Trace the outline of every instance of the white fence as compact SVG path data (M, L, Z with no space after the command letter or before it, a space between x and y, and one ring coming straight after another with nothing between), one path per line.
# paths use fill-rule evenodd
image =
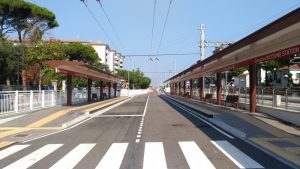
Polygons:
M148 89L144 89L132 90L122 89L121 92L121 96L133 96L137 95L146 94L148 93Z

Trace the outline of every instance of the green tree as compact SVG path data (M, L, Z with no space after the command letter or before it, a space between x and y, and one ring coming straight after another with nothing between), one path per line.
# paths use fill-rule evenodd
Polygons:
M0 41L0 72L2 72L0 78L0 84L4 84L5 82L9 87L10 85L12 80L18 80L13 78L18 75L17 69L18 71L18 64L22 62L20 57L20 53L22 49L22 46L15 46L13 43L5 41Z
M41 41L37 43L33 43L30 47L28 47L26 51L25 56L26 71L30 72L30 80L34 86L38 84L39 86L39 90L41 90L43 76L47 75L47 78L51 78L50 74L52 74L53 78L57 77L54 74L54 70L49 67L45 64L45 61L52 60L67 60L68 56L64 53L65 46L64 44L51 42L52 43L46 43Z
M148 88L151 83L151 79L148 77L144 76L143 72L142 72L138 69L135 71L134 69L133 71L121 70L118 71L117 75L127 80L128 79L128 75L129 73L129 78L130 88L139 88L143 89Z
M82 61L86 63L94 66L98 66L100 62L100 59L98 55L95 50L91 46L82 44L83 43L69 43L71 44L67 44L66 47L65 52L68 57L70 61Z
M58 23L55 16L52 12L47 9L26 1L22 0L0 0L0 38L5 39L9 33L17 32L20 43L25 40L29 34L38 32L42 35L49 29L57 27Z

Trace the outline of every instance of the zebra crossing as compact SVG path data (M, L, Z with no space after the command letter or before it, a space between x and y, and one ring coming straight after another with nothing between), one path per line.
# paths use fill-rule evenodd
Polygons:
M29 149L30 149L31 145L14 145L5 149L0 151L0 165L2 160L6 160L12 158L13 162L4 167L4 169L20 169L29 168L57 150L63 148L64 144L47 144L39 148L19 159L14 159L13 155ZM195 141L182 141L178 143L178 147L182 153L188 165L187 168L194 169L204 168L207 169L217 169L214 165L197 144ZM168 161L167 161L163 142L145 142L144 145L142 168L145 169L168 169ZM227 141L211 141L214 146L218 149L239 168L265 168ZM112 143L110 147L106 151L106 152L97 163L96 169L119 169L124 161L123 161L130 144L128 143ZM46 168L55 169L62 169L60 168L69 169L74 168L87 154L97 146L97 144L85 143L76 146L57 161L53 161L51 165Z

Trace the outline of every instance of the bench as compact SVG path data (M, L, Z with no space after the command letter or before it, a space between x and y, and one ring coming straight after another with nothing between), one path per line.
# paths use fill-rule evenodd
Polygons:
M98 101L98 97L96 93L92 93L92 100L94 100Z
M101 98L102 99L107 99L107 94L106 93L102 93Z
M229 103L233 105L235 105L236 109L238 109L239 100L239 96L237 95L227 95L225 100L222 100L222 101L226 107L227 103Z
M190 97L189 92L187 92L182 96L185 97Z
M204 101L208 101L207 100L211 103L212 103L213 94L210 94L209 93L205 94L205 96Z

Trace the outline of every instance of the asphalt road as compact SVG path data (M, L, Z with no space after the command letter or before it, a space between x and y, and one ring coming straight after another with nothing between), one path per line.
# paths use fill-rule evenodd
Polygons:
M232 136L204 121L193 111L186 107L184 107L162 95L152 94L136 97L125 103L73 128L45 137L24 143L16 144L0 151L0 168L10 168L14 169L19 168L56 168L63 169L68 168L87 169L92 168L111 169L115 169L119 168L124 169L197 169L201 168L208 169L266 168L273 169L289 169L289 167L239 139Z

